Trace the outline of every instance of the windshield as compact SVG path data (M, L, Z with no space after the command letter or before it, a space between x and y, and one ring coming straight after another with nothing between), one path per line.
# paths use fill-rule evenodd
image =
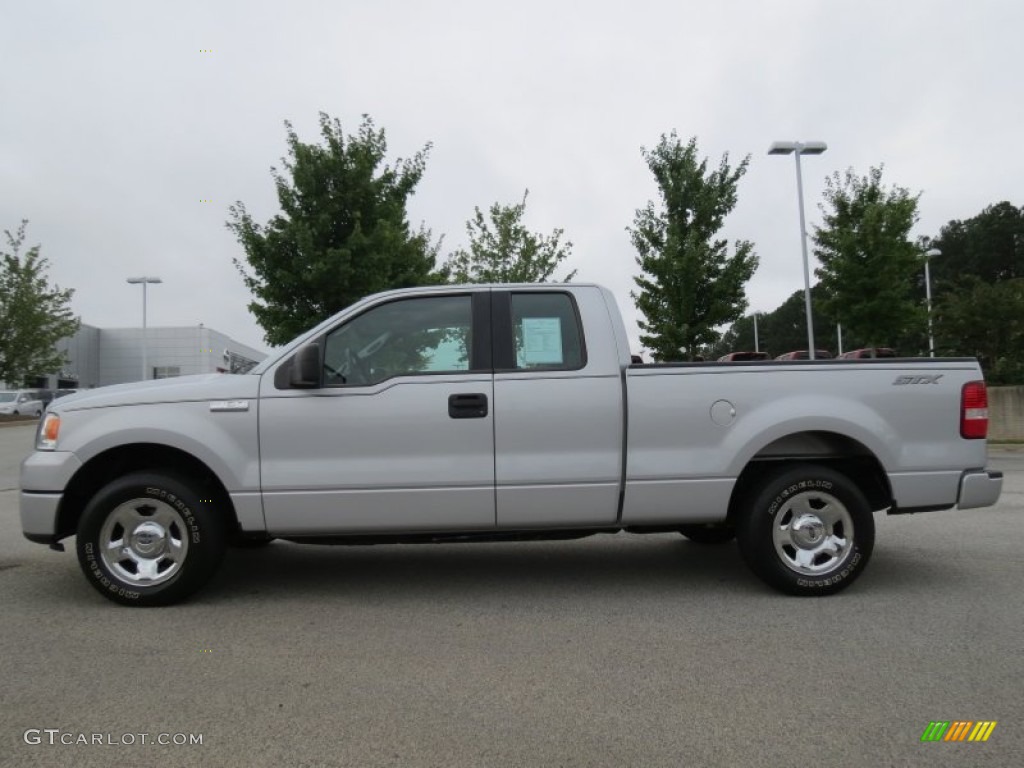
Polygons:
M17 392L0 392L0 403L7 402L14 402L17 396Z

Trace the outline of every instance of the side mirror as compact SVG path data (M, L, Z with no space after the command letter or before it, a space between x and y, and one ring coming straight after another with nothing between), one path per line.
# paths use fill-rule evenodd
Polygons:
M320 386L321 363L320 358L320 343L314 342L301 347L293 359L289 382L292 388L316 388Z

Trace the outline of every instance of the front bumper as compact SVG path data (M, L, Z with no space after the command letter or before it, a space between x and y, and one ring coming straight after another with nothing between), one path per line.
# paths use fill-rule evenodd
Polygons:
M20 514L23 532L26 538L37 543L52 543L56 541L58 526L57 527L59 505L63 495L59 493L42 493L22 491L20 495Z
M965 472L960 481L958 508L962 510L991 506L997 502L1000 496L1003 482L1003 473L999 471L985 470Z
M54 492L65 488L83 464L74 453L66 451L35 451L21 463L20 486L23 490L38 492Z
M67 451L36 451L24 460L21 466L20 484L21 488L19 507L23 533L29 540L40 543L53 543L59 534L58 513L64 490L82 464L75 454Z

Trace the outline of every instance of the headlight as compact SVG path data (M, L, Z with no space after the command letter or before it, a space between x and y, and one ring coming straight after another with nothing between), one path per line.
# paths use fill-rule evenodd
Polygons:
M41 421L36 440L36 450L55 450L59 434L61 421L58 414L51 412L47 412Z

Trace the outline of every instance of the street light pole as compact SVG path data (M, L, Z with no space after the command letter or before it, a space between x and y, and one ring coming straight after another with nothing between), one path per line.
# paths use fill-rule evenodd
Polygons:
M135 277L126 279L129 284L142 284L143 290L143 313L142 336L142 381L148 380L147 349L147 286L151 283L160 283L163 281L158 277Z
M929 342L929 356L934 358L934 343L932 323L932 301L930 281L930 271L929 266L930 258L941 255L941 249L933 248L925 252L925 270L927 311Z
M753 315L754 334L755 348L755 352L760 352L759 346L758 323L757 316L757 312L754 312Z
M808 255L803 193L801 164L800 159L803 154L815 155L822 154L827 148L826 143L818 141L800 142L789 142L781 141L772 143L767 154L776 155L795 154L796 168L799 215L805 289L805 305L809 359L816 359L813 325L809 270L809 259Z

